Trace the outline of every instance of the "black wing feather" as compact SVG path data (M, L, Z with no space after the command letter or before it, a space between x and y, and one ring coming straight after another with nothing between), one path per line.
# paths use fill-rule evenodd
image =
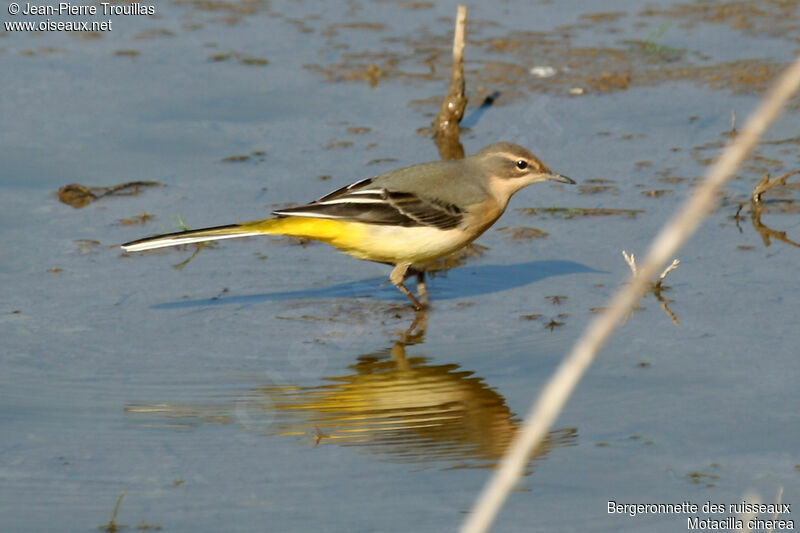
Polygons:
M412 193L394 192L388 192L388 201L406 216L416 221L421 225L433 226L443 229L450 229L458 226L463 218L463 211L457 206L432 199L424 199Z
M319 203L339 198L351 192L360 190L370 185L374 180L374 178L367 178L355 182L351 184L336 190L312 202L312 204Z
M344 220L383 225L395 225L405 227L417 227L428 226L443 229L451 229L457 227L463 219L463 210L457 206L434 199L427 199L410 192L392 191L382 188L368 188L374 179L369 178L334 191L307 205L273 211L277 216L302 216Z

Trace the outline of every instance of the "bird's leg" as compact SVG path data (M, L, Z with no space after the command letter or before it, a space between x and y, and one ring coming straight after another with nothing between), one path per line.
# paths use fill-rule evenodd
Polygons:
M417 283L417 295L420 301L424 307L428 308L428 296L427 289L425 281L425 271L416 271Z
M417 295L418 301L422 304L423 308L428 308L428 295L425 280L425 272L422 270L418 270L412 267L409 267L404 275L404 281L412 276L416 276L417 280Z
M410 300L414 308L419 311L425 308L409 290L403 285L403 281L406 279L408 270L410 265L409 264L399 263L394 268L390 274L389 278L393 285Z

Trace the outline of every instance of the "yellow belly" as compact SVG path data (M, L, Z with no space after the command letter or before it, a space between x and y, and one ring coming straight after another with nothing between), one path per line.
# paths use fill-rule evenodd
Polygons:
M471 241L467 233L457 228L446 230L429 227L401 227L385 225L375 225L345 221L304 217L284 217L242 224L242 228L263 233L303 237L328 243L343 252L360 259L396 264L401 263L414 264L432 260L456 251Z

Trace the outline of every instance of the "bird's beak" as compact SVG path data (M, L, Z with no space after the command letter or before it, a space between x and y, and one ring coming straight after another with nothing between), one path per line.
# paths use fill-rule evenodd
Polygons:
M551 173L544 176L545 180L569 184L577 184L574 180L562 175L554 173Z

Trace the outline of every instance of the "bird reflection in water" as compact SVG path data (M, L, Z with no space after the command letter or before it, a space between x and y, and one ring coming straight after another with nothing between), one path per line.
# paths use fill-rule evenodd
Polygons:
M392 462L435 463L444 468L473 467L493 467L507 448L518 427L519 423L501 396L480 378L454 364L433 364L425 355L408 355L405 347L422 342L425 328L425 312L419 312L410 328L389 347L358 357L349 374L322 378L324 383L315 386L301 387L278 384L253 389L237 401L237 412L246 405L248 428L272 435L299 436L301 443L313 446L335 444L359 448ZM565 428L552 431L534 456L541 458L554 448L575 444L577 429ZM158 406L130 406L127 411L167 411L168 415L194 418L186 408L173 410L162 404Z

